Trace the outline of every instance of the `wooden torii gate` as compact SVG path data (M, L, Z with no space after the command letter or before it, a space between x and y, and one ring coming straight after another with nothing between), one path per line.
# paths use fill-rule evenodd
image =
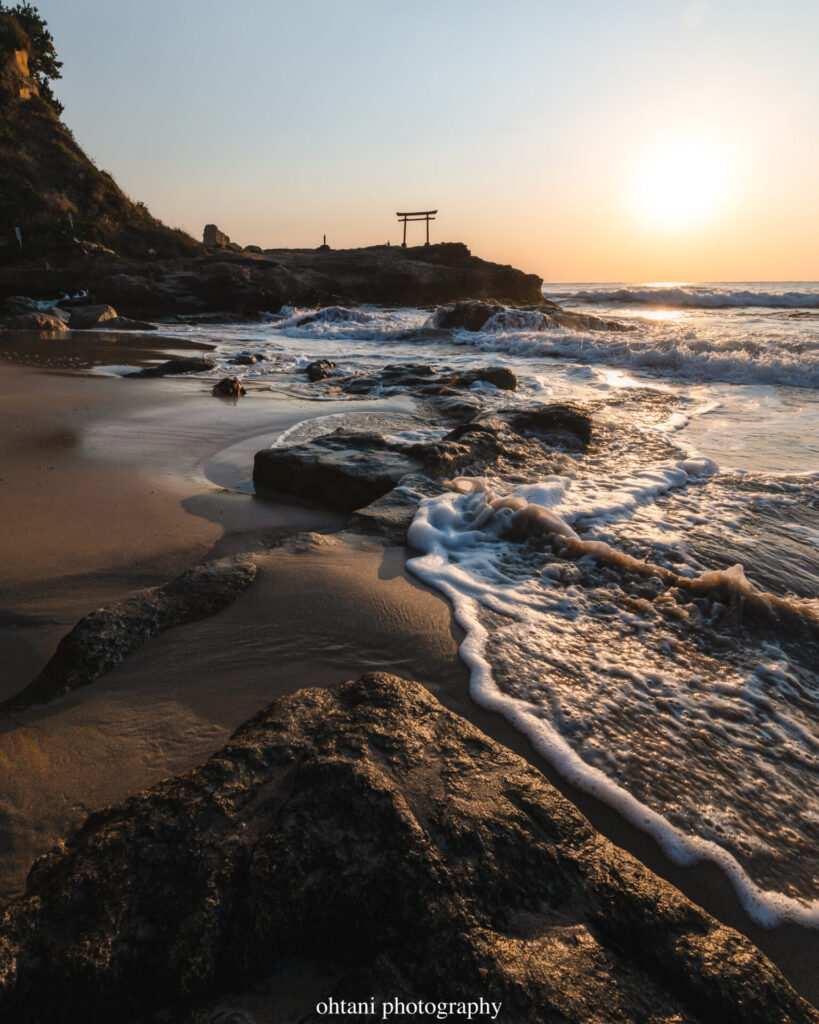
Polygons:
M429 224L430 220L434 220L438 210L431 211L409 212L397 212L397 217L403 221L403 236L402 247L406 247L406 226L408 221L415 221L426 220L426 245L429 245Z

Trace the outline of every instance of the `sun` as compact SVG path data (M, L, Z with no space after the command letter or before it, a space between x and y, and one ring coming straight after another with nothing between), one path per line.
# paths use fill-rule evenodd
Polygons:
M633 203L640 218L649 225L660 228L680 230L699 227L718 215L727 198L730 183L729 162L726 154L716 142L700 138L681 137L654 144L647 152L636 173L633 186Z

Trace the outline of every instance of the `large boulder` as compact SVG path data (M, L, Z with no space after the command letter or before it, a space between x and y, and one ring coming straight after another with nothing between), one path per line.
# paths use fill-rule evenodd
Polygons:
M254 485L259 489L274 490L307 498L341 511L352 511L367 505L393 489L405 474L421 471L421 463L411 456L395 449L382 435L375 433L350 432L340 429L305 443L287 447L265 449L256 453L253 472Z
M473 332L479 332L490 318L505 308L495 303L489 303L474 301L461 301L451 306L438 309L434 317L436 326L446 329L461 329Z
M62 318L45 312L33 311L10 317L4 322L7 329L45 332L59 332L67 330L68 326Z
M70 322L71 329L88 329L103 325L108 326L107 322L116 319L118 315L114 307L108 304L100 304L74 307L71 311Z
M323 1020L318 1003L373 1000L378 1020L386 1001L503 1004L493 1018L518 1024L626 1024L637 1021L655 1024L816 1024L819 1017L747 939L712 918L607 840L528 763L446 709L418 684L380 673L328 689L311 689L278 699L244 725L203 767L91 816L76 836L34 863L24 896L8 905L0 918L0 1020L24 1024L127 1021L155 1012L162 1021L282 1020L285 999L288 1020ZM430 1019L416 1008L391 1020ZM452 1008L450 1019L467 1019Z

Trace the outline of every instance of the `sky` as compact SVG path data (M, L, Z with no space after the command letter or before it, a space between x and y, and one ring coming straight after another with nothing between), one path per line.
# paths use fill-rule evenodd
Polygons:
M540 274L547 281L668 281L819 280L819 5L815 1L577 0L237 0L39 0L65 68L54 90L65 107L63 117L91 158L163 221L199 237L210 221L244 246L311 247L326 239L334 249L401 240L395 211L437 209L431 241L463 241L478 255ZM423 223L408 226L410 243L423 241Z

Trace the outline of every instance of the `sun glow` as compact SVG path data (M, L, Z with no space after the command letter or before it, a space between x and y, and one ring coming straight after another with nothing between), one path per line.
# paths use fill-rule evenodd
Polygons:
M637 172L633 190L633 202L641 218L649 224L657 227L678 230L698 227L718 214L728 196L730 180L729 160L718 144L704 139L691 137L674 139L653 147L646 155Z

